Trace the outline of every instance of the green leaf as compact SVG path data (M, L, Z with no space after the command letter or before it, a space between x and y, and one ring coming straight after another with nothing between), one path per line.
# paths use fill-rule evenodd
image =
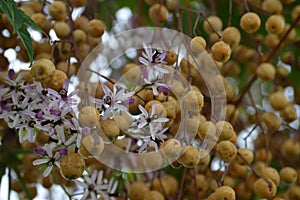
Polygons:
M38 31L44 34L48 38L47 34L36 24L20 9L19 9L14 1L15 0L2 0L0 3L0 12L6 15L8 18L14 29L14 32L18 34L27 51L30 61L30 65L32 64L34 55L34 50L31 37L27 29L29 27Z

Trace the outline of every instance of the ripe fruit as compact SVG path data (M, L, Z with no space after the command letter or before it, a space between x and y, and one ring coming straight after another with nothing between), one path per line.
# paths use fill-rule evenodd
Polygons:
M87 39L86 33L82 30L81 29L77 29L73 31L73 36L76 43L80 45L85 44Z
M273 65L269 63L263 63L259 65L256 71L257 76L262 80L265 81L272 81L275 77L276 70L275 69Z
M254 190L255 194L261 198L271 198L275 196L277 189L276 185L275 184L272 180L265 178L259 178L254 184Z
M55 70L53 74L51 76L49 81L47 82L43 82L43 86L49 88L51 88L57 91L61 90L63 88L64 82L67 78L68 79L67 75L62 71L58 70Z
M103 34L105 29L105 25L104 24L101 20L95 19L94 19L88 22L88 33L93 37L101 37Z
M225 200L223 199L230 200L234 200L236 199L235 192L231 187L227 186L222 186L218 188L217 188L215 192L214 191L215 200Z
M267 19L265 26L267 28L265 29L269 32L267 33L275 34L279 34L284 30L285 22L283 17L279 15L273 15L271 16Z
M228 141L222 141L218 143L216 149L218 157L225 162L230 162L236 158L237 154L237 149L235 145L232 142Z
M48 59L42 59L35 61L32 66L31 70L31 74L35 79L37 81L42 82L48 82L53 74L54 74L55 70L55 65Z
M161 147L163 151L163 152L167 158L174 159L178 157L178 155L179 157L182 151L182 147L180 141L176 140L178 139L170 138L172 139L169 139L162 144Z
M291 15L294 22L299 15L300 13L300 5L296 5L293 9ZM299 25L299 22L298 23Z
M71 32L71 28L70 27L67 23L63 22L56 22L54 26L54 30L58 38L63 39L68 37Z
M207 137L208 138L212 138L216 137L216 127L213 123L209 121L206 121L204 122L200 124L199 123L198 131L198 135L202 140Z
M280 111L280 115L286 123L290 123L297 119L297 113L295 108L292 104L288 104L285 108Z
M128 65L127 63L123 69L123 74L127 81L133 84L137 83L137 81L139 81L141 77L141 70L139 66L138 68L138 65L134 63L129 63Z
M285 167L280 170L280 180L283 182L288 184L292 184L296 182L297 180L297 173L295 169L291 167Z
M85 169L85 162L83 158L78 154L74 152L70 152L64 157L63 157L60 163L60 169L61 173L65 178L70 180L72 179L76 179L81 176Z
M171 194L172 188L171 190L172 186L172 185L169 184L169 180L164 177L157 177L153 179L152 184L153 190L155 190L161 193L162 194L166 194L166 196L169 196Z
M217 16L210 16L206 18L208 19L206 20L205 20L203 24L205 32L208 33L215 33L215 31L217 32L222 30L223 27L223 23L221 19Z
M164 196L160 192L153 190L154 191L149 191L145 193L143 200L164 200Z
M81 124L81 125L90 127L91 128L97 125L99 121L100 117L99 111L94 107L92 106L86 106L82 108L79 114L79 120Z
M192 168L196 166L199 162L200 157L199 156L199 152L197 148L194 146L190 145L185 147L181 156L179 160L184 166L188 168Z
M287 196L288 200L299 200L300 198L300 186L296 185L295 185L290 188L289 189L287 192Z
M53 20L60 21L64 21L66 18L67 14L67 10L65 5L64 2L60 1L54 1L51 5L50 3L49 9L49 13Z
M269 130L278 130L281 124L281 120L280 119L277 115L272 112L265 112L261 117L262 122L266 125Z
M226 43L222 41L217 41L219 42L214 43L211 49L212 50L212 54L214 59L219 62L225 62L229 60L231 54L231 50L230 46Z
M284 141L281 147L281 153L282 153L284 157L288 158L292 158L296 157L300 155L300 144L299 142L292 139L286 139L288 140Z
M261 177L264 178L270 179L272 181L278 186L280 181L280 177L279 174L275 168L269 167L267 167L263 169L260 173Z
M260 18L256 13L252 12L247 12L241 17L240 21L240 25L242 29L248 33L252 33L256 32L259 28L261 24L261 22Z
M231 124L229 122L225 121L220 121L216 123L216 132L218 137L219 135L219 140L228 140L233 137L235 133L233 128Z
M156 23L163 22L167 21L168 13L168 11L166 7L165 6L158 3L157 3L153 5L152 5L149 10L149 16L152 21L152 22L156 24Z
M168 65L172 65L178 60L178 56L175 52L171 51L168 51L167 54L167 56L165 60L163 61L167 62Z
M206 46L206 42L204 38L200 36L197 36L193 38L190 42L190 47L192 51L196 53L201 53L204 49L205 51Z
M100 126L104 133L108 138L111 141L115 141L116 139L120 134L120 130L117 123L116 123L115 119L108 119L104 120L101 120L100 122Z
M277 110L281 110L285 108L289 103L289 102L287 98L284 94L283 91L276 91L271 94L269 98L269 102L273 109Z
M237 162L242 165L252 164L251 163L253 162L254 158L253 152L248 148L239 148L238 151Z
M81 143L82 143L79 149L79 153L83 156L86 157L97 156L101 154L104 148L104 144L103 140L99 135L95 134L88 134L83 138Z
M139 181L132 183L129 187L128 193L128 197L132 200L143 200L145 195L149 190L149 187L146 185L147 184L141 181Z
M225 43L229 44L231 48L233 48L237 47L240 42L241 36L240 31L235 27L234 27L230 26L232 27L227 27L222 33L222 39Z
M167 113L164 107L161 102L156 100L151 100L153 101L149 101L145 106L145 109L148 111L149 115L151 114L152 110L152 104L155 104L155 110L154 114L158 115L161 118L165 118L167 117Z
M278 14L282 12L283 6L281 2L279 1L281 0L264 0L262 4L262 8L270 13L274 14Z

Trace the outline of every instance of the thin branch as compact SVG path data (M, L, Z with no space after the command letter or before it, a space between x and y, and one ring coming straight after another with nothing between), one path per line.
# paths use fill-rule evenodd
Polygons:
M181 180L179 193L177 199L177 200L181 200L182 198L181 199L182 196L184 184L185 176L186 178L187 168L184 168L183 174Z

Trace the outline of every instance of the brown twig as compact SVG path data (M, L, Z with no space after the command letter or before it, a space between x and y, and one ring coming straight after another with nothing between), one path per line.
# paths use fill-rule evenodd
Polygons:
M181 200L182 198L181 199L182 196L184 184L185 176L186 178L187 168L184 168L183 174L181 180L179 193L177 199L177 200Z

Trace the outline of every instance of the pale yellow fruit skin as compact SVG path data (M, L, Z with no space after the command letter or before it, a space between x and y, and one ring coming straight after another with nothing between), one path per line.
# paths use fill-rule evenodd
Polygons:
M85 162L83 158L78 154L73 152L69 152L61 161L60 163L60 167L61 173L65 178L70 179L75 179L81 176L85 169Z
M160 22L164 22L167 21L168 14L168 10L167 9L164 5L159 5L161 4L157 3L153 5L152 5L149 10L149 16L152 21L152 22L156 23Z
M277 115L272 112L265 112L261 117L262 122L267 126L269 130L278 130L281 124L281 120L280 119Z
M280 177L281 181L285 183L292 184L296 182L297 180L298 175L296 170L293 168L289 167L285 167L280 170Z
M227 27L222 33L222 39L225 43L229 44L231 48L233 48L237 47L240 42L241 36L240 32L237 28L232 26L233 27Z
M92 106L87 106L82 108L79 114L79 121L81 124L81 125L90 127L91 128L97 125L99 121L100 117L99 111L94 107Z
M281 0L264 0L262 4L262 8L270 13L274 14L278 14L282 12L283 8L283 6L281 2L279 1Z
M69 79L68 78L66 74L63 71L57 70L56 69L48 82L42 82L43 86L48 87L46 88L51 88L57 91L61 90L63 87L65 80Z
M222 41L217 41L219 42L214 43L211 49L212 50L212 54L214 59L219 62L224 62L228 61L231 55L231 50L230 46L226 43Z
M264 178L259 178L254 184L254 191L256 195L262 198L271 198L275 196L277 189L276 185L275 184L272 180Z
M200 53L205 50L206 46L206 42L204 38L200 36L197 36L193 38L190 42L190 47L192 51L196 53Z
M49 10L50 16L51 16L53 20L60 21L64 21L66 19L67 13L67 9L64 3L65 2L59 1L54 1L51 5L50 3Z
M276 169L275 169L271 167L268 167L264 168L260 174L262 178L266 178L271 180L276 184L274 185L278 186L280 181L280 176Z
M108 140L114 141L115 141L115 140L120 134L120 130L117 123L114 119L108 119L101 121L100 120L100 124L101 128L106 136L110 139Z
M69 25L67 23L63 22L56 22L54 26L54 30L58 38L62 39L66 38L70 35L71 31L71 29Z
M88 33L93 37L101 37L103 34L105 29L105 25L104 24L101 20L96 19L92 19L94 20L89 21L88 26Z
M180 159L183 165L188 168L192 168L196 166L199 162L200 158L200 155L198 149L196 147L189 145L188 147L187 145L183 151L183 153L180 158Z
M101 154L104 148L104 142L102 138L98 135L94 134L88 134L82 139L82 143L80 147L79 152L82 156L86 157L90 157L97 156Z
M131 200L143 200L145 195L149 190L149 187L145 184L147 183L141 182L135 182L133 183L129 186L128 195Z
M257 14L252 12L249 12L245 14L241 17L240 24L241 28L248 33L252 33L256 32L259 28L261 24L261 22L260 18Z
M284 94L283 91L276 91L271 94L269 98L269 102L273 109L277 110L281 110L285 108L289 103L289 102L287 98Z
M230 200L234 200L236 199L235 192L231 187L227 186L222 186L218 188L217 188L214 194L215 194L215 200L225 200L223 199Z
M283 17L279 15L273 15L269 17L266 22L265 26L267 31L272 34L279 34L284 30L285 22Z
M238 151L237 162L242 165L252 164L250 163L252 163L254 159L254 155L252 151L250 149L246 148L239 148ZM242 156L244 158L243 160L242 158L241 157ZM241 155L241 156L238 156L240 155ZM245 159L245 162L244 160Z
M236 158L237 154L237 149L235 145L229 141L222 141L218 143L216 149L217 147L217 154L220 158L221 159L225 162L230 162Z
M55 65L48 59L41 59L34 62L31 68L31 74L35 79L36 80L40 82L45 82L49 81L52 75L54 74L55 70Z
M143 199L144 200L162 200L166 199L164 197L160 192L153 190L154 191L150 191L146 193Z
M77 30L73 31L73 35L74 39L77 44L82 45L86 43L87 38L86 34L83 30L79 29L75 29Z
M206 20L205 20L203 24L205 32L208 33L214 33L215 31L217 32L221 31L223 27L223 23L221 19L217 16L210 16L206 18L208 19ZM211 28L213 27L214 29Z

